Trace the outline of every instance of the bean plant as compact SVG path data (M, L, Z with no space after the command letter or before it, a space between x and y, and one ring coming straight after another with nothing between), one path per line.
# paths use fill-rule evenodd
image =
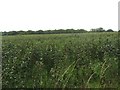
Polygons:
M87 33L65 34L60 34L28 35L4 36L2 38L2 71L2 87L5 88L118 88L118 80L119 82L118 75L118 62L119 58L118 57L120 52L119 49L119 45L118 41L120 40L118 37L118 33L116 32L106 32L104 33Z

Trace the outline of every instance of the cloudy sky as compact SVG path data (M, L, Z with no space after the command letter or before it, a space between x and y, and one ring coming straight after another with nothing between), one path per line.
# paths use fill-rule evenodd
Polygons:
M0 0L0 31L11 31L26 30L40 30L40 29L44 30L53 29L66 29L70 28L77 29L85 29L90 30L91 28L95 28L102 27L106 29L110 29L110 28L114 30L118 30L118 1L120 0Z

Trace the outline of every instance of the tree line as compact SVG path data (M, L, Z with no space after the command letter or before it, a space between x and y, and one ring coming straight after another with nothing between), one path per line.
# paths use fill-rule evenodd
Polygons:
M89 31L88 31L84 29L76 29L78 30L72 29L64 29L52 30L48 30L42 31L44 30L33 31L31 30L25 31L19 30L21 31L13 31L5 32L7 31L2 32L2 34L3 36L8 35L21 35L34 34L56 34L69 33L80 33L93 32L115 32L111 29L106 30L100 27L101 28L92 29Z

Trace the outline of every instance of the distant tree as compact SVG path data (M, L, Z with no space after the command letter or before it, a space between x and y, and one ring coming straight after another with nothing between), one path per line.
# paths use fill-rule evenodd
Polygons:
M37 32L36 30L36 34L43 34L44 31L40 30L38 30Z
M28 34L24 31L20 30L21 31L17 31L19 35L21 35Z
M66 33L74 33L74 29L66 29Z
M43 32L46 34L51 34L52 32L52 30L47 30Z
M67 32L63 29L57 29L59 30L54 30L54 33L58 33L58 34Z
M98 33L99 32L104 32L105 30L101 27L96 29Z
M78 33L82 33L87 32L85 29L77 29Z
M108 29L107 32L115 32L111 29Z
M3 36L8 35L8 32L5 31L3 32L2 33Z
M96 32L96 29L91 29L90 31L92 32Z
M35 31L29 30L28 29L27 34L35 34Z
M19 33L16 31L10 31L9 30L8 35L17 35Z
M17 34L21 35L32 34L54 34L67 33L81 33L88 32L86 30L82 29L76 29L78 30L72 29L65 29L67 30L63 29L57 29L59 30L54 29L56 30L49 30L44 31L42 30L34 31L30 30L26 31L19 30L21 31L12 31L6 32L2 32L2 35L19 35Z
M105 32L105 31L101 26L100 28L92 29L91 28L91 32Z

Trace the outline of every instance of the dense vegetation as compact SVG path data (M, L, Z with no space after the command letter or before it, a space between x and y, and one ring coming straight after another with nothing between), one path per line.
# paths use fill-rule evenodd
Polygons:
M117 32L105 32L101 33L88 33L60 34L52 34L30 35L25 35L7 36L3 36L2 55L2 84L3 88L18 88L16 87L23 88L30 88L34 87L39 88L114 88L118 87L118 56L119 50L118 46L119 46L118 40L119 40Z
M82 29L76 29L78 30L72 29L66 29L52 30L46 30L42 31L44 30L33 31L31 30L25 31L19 30L21 31L15 31L3 32L2 34L3 36L8 35L22 35L35 34L61 34L65 33L63 34L70 33L79 33L92 32L115 32L111 29L105 30L101 27L100 28L92 29L89 31Z

